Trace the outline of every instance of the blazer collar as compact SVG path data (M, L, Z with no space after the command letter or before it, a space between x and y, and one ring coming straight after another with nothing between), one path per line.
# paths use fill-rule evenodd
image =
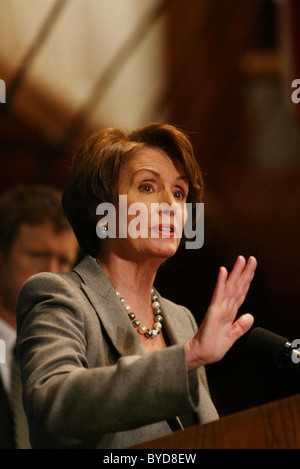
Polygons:
M109 337L121 356L128 355L141 354L146 353L143 345L115 293L114 287L109 279L96 261L90 256L86 256L73 270L79 275L82 281L81 286L96 312ZM173 320L170 302L161 297L158 293L160 303L162 308L164 321L163 326L170 341L171 345L182 342L182 337L180 337L180 327L175 327Z

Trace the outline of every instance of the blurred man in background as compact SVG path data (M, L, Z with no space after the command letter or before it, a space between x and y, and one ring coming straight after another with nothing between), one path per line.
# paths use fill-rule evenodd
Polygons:
M27 423L22 404L19 370L15 347L16 341L16 305L19 292L22 285L31 275L45 271L57 273L69 272L78 259L78 245L74 234L63 212L61 201L61 194L55 189L43 186L21 186L8 192L0 198L0 338L5 345L5 363L0 363L0 449L7 449L11 448L22 449L30 448Z

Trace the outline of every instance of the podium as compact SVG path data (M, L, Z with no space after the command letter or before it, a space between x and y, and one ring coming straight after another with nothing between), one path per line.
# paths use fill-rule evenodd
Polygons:
M157 439L148 441L131 447L131 449L300 449L300 394L299 394L233 414L228 416L222 417L217 421L191 427Z

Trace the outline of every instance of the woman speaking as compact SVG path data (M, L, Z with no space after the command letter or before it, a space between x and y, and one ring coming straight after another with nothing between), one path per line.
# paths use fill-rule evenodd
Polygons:
M237 312L244 300L256 268L256 258L245 259L240 255L229 275L225 267L220 268L211 303L199 328L189 310L162 297L155 289L155 276L160 265L175 254L182 239L183 229L187 219L187 203L193 208L189 216L195 217L197 204L202 200L203 184L201 174L189 138L178 129L170 125L150 124L128 133L110 127L91 136L74 157L69 182L63 194L63 207L86 257L68 274L39 274L32 277L23 285L18 301L18 351L21 361L25 410L28 418L32 448L123 448L179 430L187 426L214 420L219 417L209 395L204 366L222 359L236 340L249 330L253 322L253 315L245 314L237 318ZM116 208L117 220L98 210L108 204ZM137 205L144 208L138 217L131 209ZM121 195L125 201L127 210L119 210Z

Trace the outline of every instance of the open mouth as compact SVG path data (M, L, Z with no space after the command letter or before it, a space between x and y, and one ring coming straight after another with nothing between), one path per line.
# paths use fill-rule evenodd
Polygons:
M152 237L164 237L168 238L176 236L175 235L175 229L174 225L164 225L160 224L153 227L152 227L151 231L155 236Z

